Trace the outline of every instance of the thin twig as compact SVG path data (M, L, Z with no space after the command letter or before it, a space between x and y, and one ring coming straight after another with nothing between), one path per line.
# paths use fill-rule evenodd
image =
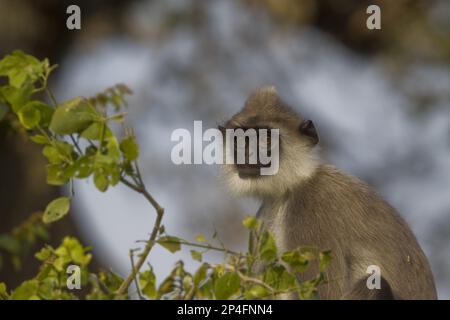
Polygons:
M162 243L166 243L171 244L171 243L175 244L185 245L193 247L203 248L205 249L212 250L229 253L235 255L240 255L241 253L227 249L226 249L208 244L199 244L190 242L183 240L178 241L166 240L160 240L157 242ZM147 242L147 240L138 240L135 242Z
M143 251L138 260L135 266L116 292L118 294L124 294L128 289L131 283L145 262L148 256L154 245L156 238L161 227L164 210L154 198L152 197L143 184L139 185L135 185L130 182L123 177L119 180L128 187L143 195L155 209L157 214L156 218L150 237L145 246ZM138 180L142 181L141 179Z
M137 293L138 295L140 300L145 300L143 296L142 295L139 284L137 278L138 277L134 277L135 287L136 285ZM134 255L134 251L137 249L130 249L129 251L131 267L132 267L132 270L135 270Z
M49 87L46 87L46 91L48 94L50 98L50 99L54 105L55 107L55 109L58 105L57 101L53 93Z
M128 187L139 193L141 193L151 204L154 207L158 214L162 211L163 214L164 210L157 202L148 192L145 188L144 186L138 186L133 184L124 178L121 178L120 181Z

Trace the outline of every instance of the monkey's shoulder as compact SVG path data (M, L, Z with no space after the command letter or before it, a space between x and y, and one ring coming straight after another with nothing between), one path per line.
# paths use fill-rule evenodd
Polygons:
M324 164L318 167L314 176L305 186L307 188L313 189L313 191L324 193L355 193L361 195L377 194L368 184L356 177L346 173L338 169L335 166Z
M349 212L373 216L373 215L384 216L397 217L398 215L395 209L386 201L372 188L366 183L358 178L344 172L331 165L320 165L312 178L298 190L295 202L302 202L307 207L309 203L313 211L318 207L329 212L338 212L342 214Z

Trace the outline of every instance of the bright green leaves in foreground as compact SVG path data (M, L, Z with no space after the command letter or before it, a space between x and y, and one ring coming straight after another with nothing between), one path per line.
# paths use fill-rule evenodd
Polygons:
M227 272L222 275L215 281L214 292L217 299L224 300L228 299L239 292L241 285L241 280L239 276L236 272Z
M23 283L10 293L4 287L3 294L0 291L0 298L16 300L67 299L76 299L75 292L67 289L67 281L68 273L66 272L68 265L75 265L79 267L81 271L81 285L84 286L89 282L87 267L92 258L89 252L89 248L83 247L77 239L70 237L66 237L58 248L55 249L49 246L44 247L34 256L42 262L41 268L35 278L28 280Z
M10 105L12 110L16 113L31 100L32 95L37 92L44 90L46 88L48 77L51 72L56 66L51 66L47 58L41 61L32 56L26 54L18 50L4 57L0 62L0 77L4 76L8 78L8 84L0 87L0 101L6 102ZM29 126L36 123L38 118L37 113L44 113L40 118L45 119L45 110L39 110L35 112L31 112L32 108L22 112L23 125Z
M174 253L180 250L181 248L181 241L179 238L172 236L163 236L159 238L158 243L163 247L172 253Z
M139 285L143 294L150 298L155 299L157 296L156 281L156 277L154 273L153 274L153 269L149 269L149 270L142 272L139 277Z
M254 217L248 217L242 223L255 236L255 250L247 253L236 253L224 248L220 241L217 245L209 243L203 235L199 234L195 235L195 242L191 242L169 235L162 231L156 243L173 253L177 252L186 246L191 247L196 250L190 250L192 259L201 263L198 269L193 273L188 272L180 260L167 278L162 282L160 286L156 286L156 279L152 269L144 271L139 278L139 284L142 295L152 299L190 299L194 297L201 299L255 299L278 298L286 294L291 297L298 297L302 299L318 299L318 288L326 279L325 269L331 261L330 251L321 251L314 247L306 247L280 253L274 238L270 232L261 228L262 223ZM214 264L203 262L205 254L212 250L225 252L226 258L221 264ZM298 275L312 274L310 270L317 271L316 276L304 281L299 281Z
M30 55L28 55L19 50L15 50L12 54L5 57L0 61L0 76L8 76L10 86L16 88L20 88L29 83L33 83L39 80L46 80L49 74L56 66L50 66L48 59L41 61Z
M137 159L139 154L139 149L137 144L133 136L129 136L122 140L120 144L120 149L123 153L126 159L130 161L133 161Z
M70 198L66 197L61 197L54 200L48 204L43 216L43 221L46 223L50 223L56 221L60 219L68 213L70 208Z
M2 118L11 110L17 117L18 122L25 131L32 131L31 141L43 146L43 155L48 159L47 170L47 184L61 186L70 182L74 179L84 179L92 176L94 184L98 190L104 192L111 186L115 186L120 180L122 176L129 176L132 181L135 177L136 171L134 163L137 159L139 154L139 147L131 130L125 130L126 134L121 138L117 138L110 127L111 123L123 123L125 113L118 113L108 114L108 105L116 112L126 104L124 96L132 92L123 84L112 87L92 98L77 97L58 104L47 85L48 76L55 67L50 65L47 59L41 61L20 51L16 51L0 60L0 76L8 77L8 84L0 87L0 110ZM57 221L68 212L69 204L61 199L57 199L48 206L44 215L45 223ZM52 106L35 98L35 92L48 91Z
M90 126L93 122L101 120L101 116L94 107L89 104L87 100L81 97L77 97L65 102L56 109L51 121L49 128L52 131L57 134L64 135L79 133Z
M29 253L36 241L40 240L45 241L49 240L49 235L47 231L47 226L42 222L42 213L33 213L23 222L7 233L0 234L0 257L0 261L7 262L3 257L7 257L2 253L7 253L10 257L11 262L15 269L16 270L20 270L22 266L22 261ZM0 270L1 268L1 262L0 264Z
M54 110L51 107L44 103L39 101L30 101L20 108L17 112L18 117L22 125L27 129L33 129L37 127L47 127L49 124L52 118Z

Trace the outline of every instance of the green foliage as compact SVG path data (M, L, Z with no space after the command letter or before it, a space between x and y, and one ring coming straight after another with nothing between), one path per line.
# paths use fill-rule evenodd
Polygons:
M58 248L55 249L49 246L44 247L34 256L43 263L37 275L32 279L25 281L16 288L10 293L7 291L5 286L0 286L0 296L6 299L16 300L69 299L77 299L76 295L68 289L66 284L67 278L66 268L70 264L75 264L81 268L81 284L85 286L88 282L88 277L82 276L88 274L87 267L91 259L91 255L88 248L82 246L76 238L66 237Z
M138 158L139 152L138 146L133 136L129 136L122 140L120 144L120 149L123 153L126 159L130 161L134 161Z
M87 128L96 121L101 122L102 118L98 111L94 107L89 104L87 100L81 97L78 97L64 102L57 107L51 120L49 127L50 130L56 134L63 135L68 135L81 132Z
M164 236L159 238L158 243L162 246L168 250L172 253L174 253L180 250L181 248L181 246L180 239L176 237L172 236Z
M156 277L154 273L152 268L141 273L139 277L139 285L143 294L152 299L156 298L157 296L156 283Z
M243 224L247 229L252 230L258 228L258 220L254 217L247 217L247 218L243 220Z
M222 275L215 281L214 292L216 298L222 300L228 299L232 296L239 293L241 280L239 276L236 272L227 272Z
M0 87L0 121L8 115L13 115L22 131L27 133L32 141L41 147L46 160L47 184L59 186L69 184L70 196L62 196L50 202L43 213L35 215L10 233L0 235L0 250L10 255L14 264L20 267L20 258L39 239L47 240L47 226L69 214L75 179L91 179L101 193L120 183L143 195L156 210L158 215L151 236L142 249L129 251L133 270L125 279L111 271L92 272L88 269L92 256L89 248L84 246L75 238L65 237L57 249L47 245L34 255L42 263L37 274L9 292L4 283L0 283L0 299L125 299L137 297L127 290L133 282L137 287L137 295L142 299L251 299L278 298L281 294L293 293L304 299L318 298L318 288L325 280L325 270L331 259L330 252L312 248L300 248L286 252L280 252L272 235L255 217L248 217L242 222L252 236L248 253L235 252L227 248L213 235L214 243L209 243L203 234L197 234L192 242L167 234L161 222L163 211L146 190L138 167L139 147L133 131L124 126L125 113L119 111L126 106L125 96L132 93L123 83L110 88L90 98L78 97L59 103L47 85L49 75L54 68L47 59L39 60L20 51L16 51L0 60L0 77L7 77L8 83ZM186 270L180 260L162 281L157 280L151 265L145 270L141 270L150 252L156 243L174 254L188 246L192 259L200 264L192 273ZM67 288L68 276L66 269L71 265L79 266L81 274L82 293ZM224 256L222 263L216 264L205 261L205 254L211 250L223 252ZM297 276L311 269L317 270L316 276L304 281L299 281ZM124 129L120 136L110 127L114 123L121 124ZM50 102L42 100L42 92L47 92ZM136 264L134 252L138 252Z
M44 223L51 223L60 219L68 213L70 208L70 198L66 197L61 197L54 200L50 203L48 205L44 212L43 219Z
M1 253L7 254L10 258L12 264L17 271L22 268L22 258L28 255L33 246L38 240L45 241L49 239L47 227L43 222L41 213L37 212L30 215L28 219L8 233L0 234L0 262L3 260ZM0 269L3 266L0 264Z

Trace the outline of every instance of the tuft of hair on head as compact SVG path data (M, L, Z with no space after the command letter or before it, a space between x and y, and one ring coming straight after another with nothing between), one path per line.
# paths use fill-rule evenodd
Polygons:
M234 165L224 165L222 171L224 179L232 192L239 195L254 196L260 198L282 195L303 183L314 175L321 161L316 146L318 142L318 136L311 120L305 120L279 97L277 91L274 86L264 86L254 91L245 102L244 108L229 120L228 125L240 127L251 127L260 125L280 130L280 157L279 170L275 175L246 179L240 177L238 171Z
M244 108L245 109L258 108L262 108L271 104L276 104L279 100L278 92L274 86L264 86L257 89L250 95L246 101Z
M260 118L264 119L266 115L269 115L268 119L269 118L275 119L274 115L276 115L280 118L287 122L295 122L299 121L300 117L290 106L281 99L275 87L276 86L264 86L259 88L252 92L246 101L244 107L242 111L247 114L258 114Z

